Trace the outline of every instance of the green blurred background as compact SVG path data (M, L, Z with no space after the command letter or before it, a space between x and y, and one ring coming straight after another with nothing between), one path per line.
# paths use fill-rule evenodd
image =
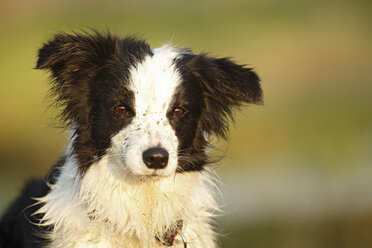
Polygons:
M55 110L47 105L48 76L46 72L34 70L37 49L57 31L84 30L91 27L103 30L109 29L120 35L135 34L148 40L153 47L170 42L179 46L191 47L195 52L207 51L214 56L231 56L238 62L254 67L261 77L265 96L265 106L249 106L238 113L236 123L231 129L230 144L220 141L218 154L226 157L216 166L221 177L224 199L220 200L227 214L219 218L222 247L306 248L311 247L372 247L372 86L371 82L372 48L372 1L352 1L238 0L222 1L170 0L148 1L111 1L0 0L0 214L18 193L27 179L44 176L64 148L67 139L61 130L53 127Z

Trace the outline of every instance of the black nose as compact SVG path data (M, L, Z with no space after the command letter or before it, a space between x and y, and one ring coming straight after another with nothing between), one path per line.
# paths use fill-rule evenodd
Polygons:
M155 148L151 148L143 152L143 155L142 155L144 163L146 164L148 168L157 169L161 169L165 167L168 163L169 154L165 149L156 147Z

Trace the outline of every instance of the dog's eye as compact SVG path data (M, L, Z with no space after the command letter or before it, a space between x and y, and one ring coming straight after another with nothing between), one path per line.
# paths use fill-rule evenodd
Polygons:
M127 108L125 106L121 105L117 106L115 106L114 109L117 113L122 114L126 114L127 112Z
M186 111L182 108L178 107L174 109L172 114L174 118L175 117L179 117L184 115Z

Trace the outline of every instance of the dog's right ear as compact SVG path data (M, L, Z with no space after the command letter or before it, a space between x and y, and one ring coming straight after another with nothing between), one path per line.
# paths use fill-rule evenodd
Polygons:
M96 74L107 64L116 64L123 45L118 37L107 34L102 34L95 32L92 34L78 34L74 35L66 34L57 34L39 50L37 63L35 69L47 69L51 71L52 75L52 92L56 97L57 102L62 106L61 118L67 125L79 123L84 125L89 118L91 97L90 93L91 85Z
M73 35L67 34L56 34L49 42L45 43L38 53L38 59L35 69L50 69L54 78L63 80L59 83L64 83L64 78L60 76L67 76L74 73L81 73L88 69L92 72L94 68L101 64L118 51L119 42L117 38L108 34L99 34L97 31L92 34Z
M55 37L43 45L43 47L39 49L38 54L38 58L37 63L35 69L51 69L53 73L58 71L58 69L62 69L66 62L70 60L69 58L73 57L75 52L78 52L76 48L74 48L74 44L77 43L73 36L65 34L58 34L54 36Z

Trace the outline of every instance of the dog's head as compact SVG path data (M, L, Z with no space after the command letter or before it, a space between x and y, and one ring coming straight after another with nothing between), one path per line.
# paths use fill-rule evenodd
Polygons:
M118 169L139 176L151 175L168 176L178 172L193 170L201 170L207 161L205 150L207 143L206 136L215 135L226 138L228 127L228 120L232 115L232 107L239 106L243 103L261 103L262 95L258 76L249 68L236 64L227 58L212 58L204 54L198 55L186 49L178 49L167 46L151 49L147 43L133 38L121 39L113 35L94 32L93 34L58 34L39 50L36 69L50 69L53 80L53 91L57 97L57 101L63 105L62 119L75 130L73 149L79 162L80 170L83 174L97 160L106 155L113 159Z

